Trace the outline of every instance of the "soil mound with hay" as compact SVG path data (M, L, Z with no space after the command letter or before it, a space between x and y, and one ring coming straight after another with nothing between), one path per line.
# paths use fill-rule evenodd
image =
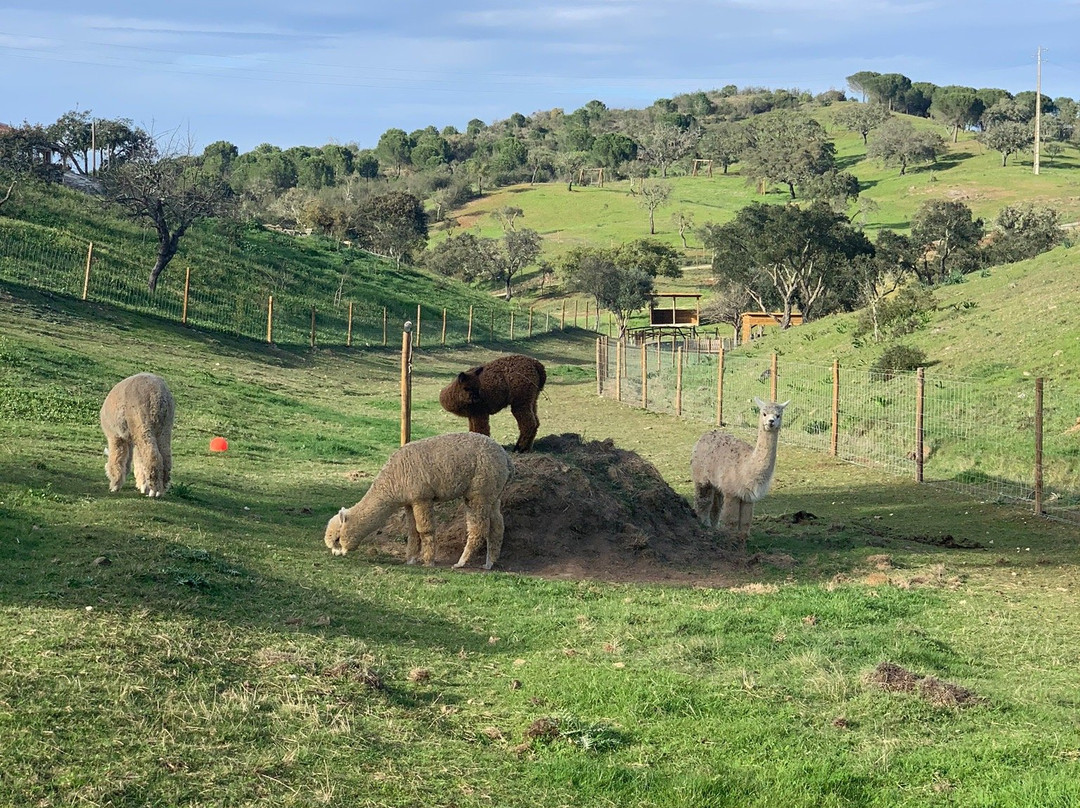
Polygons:
M729 583L725 576L739 563L736 554L723 549L716 534L702 527L687 500L672 489L652 464L633 452L618 448L612 440L585 441L575 433L538 438L531 453L512 455L515 471L501 498L506 531L497 569L546 577L622 581L663 581L717 585ZM459 501L437 507L438 564L453 564L461 553L466 535L463 505ZM404 558L405 519L399 514L371 538L379 550L396 557ZM468 564L471 570L483 564L483 551Z

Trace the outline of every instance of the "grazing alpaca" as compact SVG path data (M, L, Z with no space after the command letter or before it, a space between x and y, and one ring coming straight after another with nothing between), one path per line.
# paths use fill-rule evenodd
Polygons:
M164 380L154 374L141 373L129 377L116 384L106 397L100 412L100 423L108 443L105 470L113 493L121 488L133 463L136 489L151 497L161 497L169 487L172 467L171 436L175 411L174 400Z
M364 538L382 526L395 511L405 507L409 533L406 552L408 565L421 559L426 567L434 564L435 548L434 503L464 499L467 539L463 552L454 567L459 568L466 564L482 541L486 540L487 554L484 568L490 570L498 559L503 539L504 523L500 507L500 496L514 469L505 450L490 437L469 432L436 436L408 443L393 453L360 501L350 509L342 508L327 524L324 542L334 555L343 555L356 548Z
M489 417L509 405L519 427L519 436L515 446L515 451L526 452L530 450L539 427L537 400L546 383L546 371L542 362L527 356L514 354L499 357L485 364L461 373L441 391L439 398L441 406L452 414L468 418L470 432L490 435Z
M782 413L788 403L767 402L754 398L760 412L758 437L754 446L718 429L708 432L696 442L691 455L691 475L694 486L695 512L706 527L720 527L745 547L751 523L754 503L766 496L773 478L779 433L782 425Z

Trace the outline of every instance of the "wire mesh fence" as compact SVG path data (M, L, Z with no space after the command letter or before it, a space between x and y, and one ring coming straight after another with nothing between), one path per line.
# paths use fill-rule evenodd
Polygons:
M362 346L386 345L393 342L402 322L412 321L415 344L452 346L519 339L570 326L601 327L595 312L574 302L529 308L482 302L456 311L418 301L401 300L386 306L372 302L368 296L347 294L344 274L336 290L291 288L281 267L265 266L267 294L229 293L228 278L194 279L191 272L173 268L161 276L153 293L146 288L145 248L134 257L130 249L115 249L106 243L86 241L49 227L0 221L0 280L147 314L199 328L283 345Z
M633 405L747 433L757 432L757 409L753 399L789 401L781 442L833 455L846 461L961 491L984 501L1028 504L1041 514L1080 523L1080 426L1075 404L1055 383L1028 378L1016 382L990 381L921 371L888 373L829 364L783 362L694 350L694 342L678 340L631 346L601 337L597 342L597 377L601 395Z

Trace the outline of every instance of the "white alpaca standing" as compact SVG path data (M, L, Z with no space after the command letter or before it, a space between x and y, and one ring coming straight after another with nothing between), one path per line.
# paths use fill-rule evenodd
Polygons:
M755 397L760 413L757 441L754 446L725 432L714 430L703 435L694 446L691 456L691 474L694 487L695 512L706 527L718 527L745 546L751 524L754 503L766 496L773 479L779 433L781 428L783 411L788 403L765 402Z
M107 395L99 414L100 423L108 443L105 470L113 493L120 489L133 465L136 489L151 497L161 497L169 487L172 467L171 436L175 411L174 399L164 380L152 373L138 373L117 383Z
M464 499L467 534L466 544L455 568L464 567L482 541L486 540L487 554L484 568L490 570L499 558L504 532L504 523L500 506L500 495L514 472L509 456L494 439L477 433L466 432L436 436L409 443L394 452L378 474L361 500L351 508L343 508L329 520L324 537L325 545L336 555L343 555L384 524L395 511L405 508L409 532L406 553L409 565L421 560L425 566L432 566L435 554L434 503Z

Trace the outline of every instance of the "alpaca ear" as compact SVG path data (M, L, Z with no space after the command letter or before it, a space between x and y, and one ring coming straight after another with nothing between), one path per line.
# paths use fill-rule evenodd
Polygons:
M782 411L790 402L790 398L788 401L783 402L783 403L778 405L778 406Z
M343 525L345 523L347 514L347 509L344 507L342 507L338 514L338 516Z
M465 384L468 378L466 372L460 372L458 375L458 382L464 384Z
M753 400L759 409L762 409L766 407L766 402L755 396Z

